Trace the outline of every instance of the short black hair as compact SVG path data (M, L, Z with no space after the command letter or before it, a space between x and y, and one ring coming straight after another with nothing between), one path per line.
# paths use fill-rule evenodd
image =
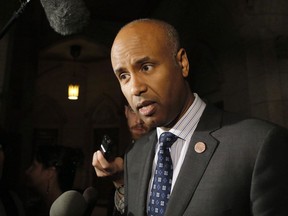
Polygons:
M44 168L55 167L58 175L58 182L60 187L63 192L72 189L74 181L77 168L83 161L84 156L81 150L75 148L59 145L39 145L36 150L34 158L36 161L42 164Z

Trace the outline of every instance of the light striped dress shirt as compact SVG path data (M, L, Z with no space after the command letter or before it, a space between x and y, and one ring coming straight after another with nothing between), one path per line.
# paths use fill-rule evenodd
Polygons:
M187 111L182 117L169 131L179 137L178 138L171 148L171 156L173 164L173 175L171 193L175 183L182 165L192 136L195 130L200 118L206 106L205 102L195 93L194 94L195 98L192 104ZM150 188L147 195L148 196L147 203L149 203L150 194L151 186L151 182L153 181L154 173L156 167L157 161L157 155L159 148L159 142L155 147L156 151L152 169L152 175L150 181ZM157 134L158 140L161 133L165 132L164 130L158 127L157 130Z

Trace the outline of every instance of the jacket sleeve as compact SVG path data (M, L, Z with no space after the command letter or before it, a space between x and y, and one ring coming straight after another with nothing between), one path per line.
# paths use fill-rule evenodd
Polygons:
M252 177L251 192L250 196L251 200L251 207L253 215L258 216L268 216L275 215L280 216L288 215L288 145L288 133L286 129L276 126L268 132L266 137L263 141L263 145L258 153Z

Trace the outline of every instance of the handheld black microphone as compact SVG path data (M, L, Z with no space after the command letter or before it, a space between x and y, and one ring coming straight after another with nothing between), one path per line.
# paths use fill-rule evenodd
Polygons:
M98 192L94 187L90 186L91 187L86 188L83 193L83 196L86 201L88 206L86 211L86 215L89 215L90 216L93 211L94 208L97 202L98 196Z
M86 201L88 205L92 205L96 204L98 196L98 192L94 187L90 186L91 187L86 188L83 193L83 196Z
M50 216L84 216L87 208L87 204L86 201L82 195L78 192L74 190L69 190L60 195L53 203L50 209Z
M62 35L70 35L82 31L84 27L89 23L90 13L85 4L83 0L40 0L45 12L50 25L56 32Z

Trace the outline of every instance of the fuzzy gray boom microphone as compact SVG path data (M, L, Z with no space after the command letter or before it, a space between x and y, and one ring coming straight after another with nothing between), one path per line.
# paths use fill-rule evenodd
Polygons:
M90 12L87 8L83 0L40 0L45 12L50 25L56 32L62 35L69 35L81 32L88 23L90 18Z
M51 207L49 215L52 216L84 216L87 208L87 204L86 201L82 195L78 192L73 190L69 190L60 195L54 202Z

